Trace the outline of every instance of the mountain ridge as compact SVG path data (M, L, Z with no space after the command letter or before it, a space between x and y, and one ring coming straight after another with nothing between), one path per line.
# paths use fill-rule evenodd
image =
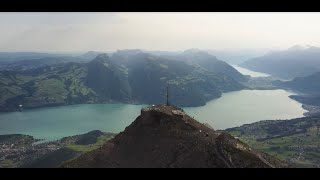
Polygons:
M286 50L270 52L262 56L255 58L250 59L240 64L240 66L252 70L269 74L284 79L288 79L290 80L296 77L308 76L312 74L320 71L320 48L312 46L301 47L299 46L294 46Z
M161 103L165 101L165 90L168 82L172 96L172 102L181 106L198 106L203 105L208 101L220 97L222 93L232 91L244 89L246 87L238 81L229 76L229 71L222 72L212 71L206 69L202 67L171 59L156 56L136 50L122 50L109 56L106 54L100 54L93 60L87 63L70 62L66 63L49 65L34 69L30 69L19 71L10 70L0 71L0 92L3 96L0 97L0 111L14 111L19 110L19 105L23 105L25 109L32 108L51 106L90 103L112 103L157 104Z
M165 168L169 167L174 168L188 167L221 168L250 167L268 168L275 167L287 167L287 165L279 160L266 154L257 152L245 144L226 133L220 133L198 122L184 113L182 109L174 106L159 105L147 108L141 110L141 115L137 117L135 121L122 132L117 135L111 140L98 149L87 153L74 160L69 161L61 165L61 167L68 168L76 168L91 167L106 168L115 167L119 168L127 167L131 168L144 167L153 168L158 167Z

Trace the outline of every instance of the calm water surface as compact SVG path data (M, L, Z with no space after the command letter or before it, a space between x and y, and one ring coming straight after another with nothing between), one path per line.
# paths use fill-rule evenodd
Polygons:
M223 129L238 126L245 124L256 122L260 120L269 120L288 119L300 117L303 117L303 113L307 111L302 108L300 103L289 98L288 96L294 94L283 90L243 90L234 92L226 93L220 98L209 102L204 106L200 107L188 108L184 108L186 112L202 122L206 122L216 129Z
M237 65L230 65L232 66L238 71L244 75L250 75L252 77L267 77L271 75L268 74L254 71L241 67Z
M85 133L94 130L98 130L117 133L123 131L125 127L131 124L140 113L141 108L147 105L110 104L85 104L83 105L77 105L58 107L43 108L31 110L26 110L22 112L0 113L0 134L28 134L40 139L45 139L46 141L59 139L63 137ZM224 129L264 120L290 119L292 118L303 117L303 113L307 111L301 107L301 104L287 97L293 94L284 90L243 90L223 94L221 98L210 101L204 106L200 107L183 108L189 115L195 117L198 121L207 123L216 129ZM254 77L265 77L270 75L253 71L233 65L240 73Z
M86 104L82 105L77 105L58 107L43 108L31 110L26 110L22 112L0 113L0 134L28 134L40 139L53 140L59 139L66 136L74 135L88 132L96 129L108 132L119 132L124 130L126 126L130 125L140 113L142 105L114 104ZM305 110L301 108L301 104L287 97L292 94L283 90L244 90L222 94L221 98L208 102L204 107L184 108L189 115L194 117L201 122L206 122L216 129L223 129L267 119L286 119L302 117Z

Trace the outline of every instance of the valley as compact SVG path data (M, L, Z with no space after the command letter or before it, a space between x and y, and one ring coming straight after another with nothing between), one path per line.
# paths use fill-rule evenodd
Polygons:
M319 155L320 135L320 117L304 117L290 120L265 120L250 124L246 124L239 127L229 128L224 131L220 130L218 132L227 132L238 139L252 147L256 150L270 154L284 161L293 167L319 167L320 161ZM107 142L113 138L115 134L111 133L103 133L100 131L93 131L80 135L71 136L52 141L43 142L39 139L35 139L31 136L23 135L0 135L0 141L1 149L0 154L2 158L0 160L0 167L54 167L58 166L62 163L74 159L94 150L100 148ZM216 126L206 125L208 123L202 123L211 128Z
M5 168L320 168L320 24L320 13L274 12L148 12L125 12L119 11L77 12L29 12L24 8L23 12L1 12L0 20L0 169ZM95 6L99 8L109 8L114 6Z
M34 139L32 136L15 134L9 135L0 135L0 168L13 168L17 167L30 168L49 168L55 167L65 161L78 157L86 152L91 151L98 148L103 145L107 141L109 140L115 135L111 133L104 133L100 131L92 131L85 134L77 135L63 138L59 140L47 142L42 142L38 139Z
M3 95L0 99L1 112L0 117L0 134L13 134L9 136L1 135L7 141L2 142L0 167L53 167L99 148L116 134L121 132L130 124L141 108L151 104L157 104L165 101L165 93L166 81L170 86L171 103L180 105L189 114L203 123L220 131L227 131L244 142L260 151L276 156L294 167L318 167L317 148L310 144L318 142L318 134L313 134L313 127L317 129L317 117L320 108L317 99L317 88L314 83L309 87L307 81L313 81L318 74L303 78L297 78L292 81L281 81L274 77L267 74L252 71L236 66L231 66L222 63L213 56L197 50L187 51L183 54L166 55L162 57L144 53L139 50L126 50L117 52L111 55L101 54L92 60L80 62L61 62L43 65L37 67L25 66L24 70L12 69L0 71L0 91ZM281 142L278 137L279 132L267 131L262 137L276 137L262 140L259 132L252 132L251 129L268 128L276 123L282 129L289 125L292 131L281 135ZM299 118L299 122L308 124L299 127L304 132L291 133L294 129L298 128L293 118ZM89 137L90 143L81 145L77 143L80 137ZM151 84L147 92L142 88L142 84ZM302 86L298 83L305 83L304 89L296 89ZM309 124L309 119L313 119L316 124ZM277 121L259 121L271 118ZM19 109L19 104L23 104L23 108ZM19 110L23 112L9 112ZM18 133L28 135L14 135ZM44 120L44 115L49 117Z
M295 167L308 167L319 168L320 164L320 116L313 116L311 117L306 117L287 120L280 120L276 121L272 120L267 120L245 125L238 127L226 129L227 132L244 142L258 150L265 152L283 160Z
M225 129L265 119L290 119L308 115L315 110L290 99L298 94L284 91L274 84L275 79L265 74L261 74L241 68L242 75L235 69L211 55L199 50L189 50L182 53L160 55L144 53L140 50L120 50L112 54L100 54L95 58L96 52L89 52L84 55L94 59L86 63L71 62L46 66L39 68L33 68L23 71L2 71L3 75L0 79L2 83L2 106L1 111L19 111L19 104L23 104L22 112L0 113L0 134L12 134L16 133L27 134L48 141L57 140L66 136L71 136L97 129L106 132L120 133L138 113L139 109L147 105L165 102L166 78L172 78L168 81L170 86L170 102L183 107L189 113L200 121L216 127L218 129ZM221 69L228 69L223 75ZM144 88L143 84L148 84L149 88ZM237 80L233 80L233 76L238 76ZM212 67L208 65L212 62ZM48 116L44 120L43 116ZM180 62L184 60L188 62Z
M247 79L225 62L218 60L214 57L203 52L189 52L185 54L175 56L168 59L164 57L160 57L145 53L139 50L123 50L115 53L110 57L106 54L100 54L93 60L88 63L80 63L76 62L62 63L19 71L15 70L8 70L0 71L0 92L2 95L0 98L0 111L4 112L13 111L19 111L20 105L25 109L29 109L42 107L81 104L104 103L156 104L163 102L165 98L165 90L168 83L170 86L171 102L180 106L203 106L207 101L221 97L222 93L244 89L245 87L241 82ZM196 64L193 62L186 63L181 61L192 57L201 59L204 64ZM205 68L211 63L215 68ZM147 89L142 85L149 84Z
M99 130L106 132L118 133L122 131L131 123L134 118L138 116L140 109L149 105L113 104L80 104L76 105L60 106L32 109L19 112L0 113L0 134L26 134L31 135L38 139L44 139L47 141L57 140L67 136L71 136L88 132L94 130ZM244 90L221 94L221 98L207 102L206 105L198 107L182 107L188 114L203 123L207 123L219 130L233 127L266 119L289 119L303 117L307 110L303 109L301 104L289 98L292 94L283 90Z
M251 70L269 74L279 79L286 80L291 80L297 77L302 77L311 75L320 71L320 63L319 59L320 55L320 48L313 46L304 46L296 45L284 50L271 51L262 55L247 60L239 64L240 67L246 68Z

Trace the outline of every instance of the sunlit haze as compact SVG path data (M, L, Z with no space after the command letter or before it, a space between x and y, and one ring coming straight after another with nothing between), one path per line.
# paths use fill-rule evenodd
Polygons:
M219 13L215 12L209 13L109 13L0 13L0 51L87 51L91 50L102 51L111 51L119 49L128 49L137 48L151 50L167 50L172 51L189 49L189 48L212 49L285 49L297 44L305 45L320 46L320 13Z

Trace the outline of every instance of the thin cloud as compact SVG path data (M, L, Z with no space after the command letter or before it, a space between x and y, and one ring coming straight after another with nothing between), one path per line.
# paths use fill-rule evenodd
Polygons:
M320 13L166 13L161 13L0 13L0 51L85 51L94 50L105 51L121 49L139 48L153 50L182 50L190 48L212 49L271 48L275 47L284 49L296 44L320 46L320 23Z

